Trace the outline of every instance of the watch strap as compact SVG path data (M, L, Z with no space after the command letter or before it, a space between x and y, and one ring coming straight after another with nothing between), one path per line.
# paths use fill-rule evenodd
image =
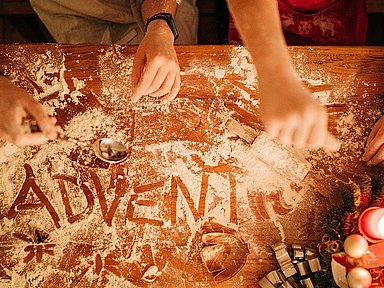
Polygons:
M179 36L172 14L168 13L158 13L154 15L147 19L145 27L145 31L146 33L149 24L153 21L157 19L162 19L166 21L168 25L174 36L174 40L176 40Z

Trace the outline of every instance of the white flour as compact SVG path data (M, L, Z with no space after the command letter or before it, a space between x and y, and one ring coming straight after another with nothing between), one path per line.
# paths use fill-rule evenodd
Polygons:
M61 274L63 278L74 279L84 272L81 284L107 280L107 287L136 287L131 282L113 273L113 265L137 265L144 282L161 276L170 268L161 264L164 248L189 258L197 252L200 229L203 222L211 218L224 225L237 228L249 245L249 250L257 255L266 254L262 247L266 240L254 239L248 227L267 222L277 231L268 231L282 242L288 237L282 220L304 205L304 200L312 188L305 186L293 187L292 182L258 159L249 156L249 146L225 130L220 122L224 118L237 113L226 107L223 102L229 99L242 111L250 113L258 106L257 93L257 75L245 48L233 47L230 64L226 67L200 64L186 67L182 76L203 75L214 86L215 97L210 103L197 99L179 98L166 105L147 97L134 106L128 101L131 94L132 57L125 56L123 47L112 46L98 56L99 75L102 82L101 97L96 96L101 105L114 110L107 112L99 107L74 115L63 129L68 136L92 143L98 137L112 137L133 148L130 157L124 165L101 166L96 163L92 151L69 142L55 141L36 147L18 148L6 142L0 142L0 214L6 216L25 180L25 162L32 167L36 183L47 197L55 210L60 221L55 223L45 207L20 212L16 218L8 219L3 217L0 222L0 236L8 242L15 243L8 257L17 263L5 272L12 279L2 286L23 287L26 283L39 282L41 275L50 276ZM52 115L58 109L67 109L69 101L78 104L92 77L87 81L71 78L72 83L67 83L64 55L53 55L48 51L41 55L36 55L36 61L29 66L33 79L42 91L33 90L35 97L41 100ZM48 243L55 244L54 255L43 254L41 264L32 260L26 264L23 259L28 253L24 251L25 246L34 244L13 237L15 231L31 237L35 229L46 231L50 236ZM364 128L357 126L358 109L352 105L346 113L342 114L335 129L345 144L347 135L356 135L352 149L357 154L364 144L360 141ZM302 79L314 87L336 81L320 71L306 71L302 63L305 59L299 54L293 58ZM76 245L92 245L93 251L79 255L79 263L73 265L74 271L56 268L66 253L83 253ZM314 167L320 159L334 165L351 160L338 154L327 154L322 151L313 151L306 155ZM314 96L325 105L351 95L338 90L314 92ZM70 223L61 196L60 180L64 183L73 215L82 215L82 219ZM124 193L117 203L115 215L107 215L117 193ZM241 79L234 84L225 78L229 70ZM221 84L231 85L234 89L223 96ZM27 203L38 202L37 196L29 190ZM91 211L85 193L90 190L94 206ZM99 192L105 197L106 213L102 208ZM107 258L112 257L118 264L104 265ZM97 188L91 173L100 181L101 193ZM23 54L21 49L15 57L24 62ZM171 132L169 122L181 128ZM144 247L150 247L151 258L144 253ZM103 265L96 274L95 262ZM378 117L379 109L368 116ZM135 132L134 139L130 139L132 128ZM142 192L136 192L137 187L144 187ZM49 98L51 93L57 93L57 97ZM144 188L151 183L156 188ZM129 207L134 209L128 218ZM120 184L125 185L123 189L117 188ZM277 211L277 204L284 213Z

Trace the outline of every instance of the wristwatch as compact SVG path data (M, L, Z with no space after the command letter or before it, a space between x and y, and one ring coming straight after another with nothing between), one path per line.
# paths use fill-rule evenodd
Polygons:
M147 19L145 27L145 31L146 33L149 24L154 20L158 19L162 19L166 21L168 25L174 36L174 40L176 40L179 36L175 23L173 19L172 14L168 13L160 13L156 14Z

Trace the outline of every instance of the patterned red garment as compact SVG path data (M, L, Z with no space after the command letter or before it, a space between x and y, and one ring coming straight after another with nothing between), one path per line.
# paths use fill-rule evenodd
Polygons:
M281 21L286 41L288 45L364 45L366 38L367 24L368 26L366 6L366 0L278 0ZM242 43L240 36L235 27L234 20L230 18L228 39L230 44L238 45Z

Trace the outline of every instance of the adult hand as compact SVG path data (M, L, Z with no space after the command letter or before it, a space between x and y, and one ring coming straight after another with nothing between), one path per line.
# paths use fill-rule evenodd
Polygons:
M49 140L53 140L57 137L58 127L55 126L56 120L55 118L50 118L48 114L44 111L42 105L33 99L33 97L26 91L17 87L8 79L4 77L0 77L0 137L8 141L12 142L18 146L33 145L41 144ZM42 132L30 133L26 132L23 126L23 122L26 117L34 117Z
M180 87L180 70L175 50L173 45L174 41L174 37L166 22L161 19L151 22L145 35L139 46L134 59L133 66L133 74L132 79L134 87L134 91L131 97L131 102L136 102L144 95L148 95L156 97L165 96L161 99L165 101L170 101L174 99L179 91Z
M266 129L269 134L280 139L283 143L300 148L309 148L313 149L322 148L332 151L337 151L339 148L339 143L335 137L328 131L328 116L324 108L312 97L310 93L292 73L290 75L272 79L260 86L260 91L261 97L260 106L261 112Z
M336 150L340 147L335 137L328 132L328 120L326 111L313 99L308 91L304 89L291 62L291 57L286 45L279 14L278 1L228 0L228 6L243 40L251 55L257 71L260 93L260 108L266 129L271 135L279 138L286 144L306 148L324 148L330 150Z
M362 157L362 160L367 163L368 166L372 166L377 165L384 167L384 138L384 117L381 117L376 123L373 128L367 140L365 151Z

